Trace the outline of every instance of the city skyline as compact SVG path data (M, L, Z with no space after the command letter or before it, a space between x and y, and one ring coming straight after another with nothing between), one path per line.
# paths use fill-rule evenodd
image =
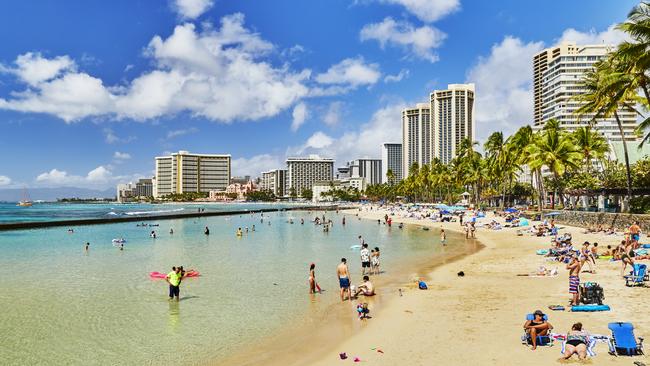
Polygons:
M316 154L335 159L337 164L361 158L380 158L382 143L393 141L400 128L400 111L408 105L427 101L426 96L435 89L444 89L447 84L470 82L476 83L476 139L482 142L491 131L513 132L518 126L533 123L532 55L565 40L583 44L617 43L623 37L612 28L636 2L606 2L595 4L550 4L531 15L525 4L486 4L474 1L446 1L440 7L416 8L425 2L394 1L312 5L308 13L300 3L255 4L248 2L206 2L208 9L175 7L173 2L162 2L156 6L142 2L117 2L110 5L74 3L29 7L22 4L8 4L0 17L5 28L0 55L0 119L4 133L0 140L0 188L73 186L103 188L153 175L152 157L180 150L209 153L222 152L232 154L232 174L259 176L261 172L284 167L286 156ZM221 69L236 70L239 66L258 71L259 80L241 74L237 80L219 74ZM82 21L64 25L53 23L55 14ZM217 86L235 95L235 99L213 93L209 86ZM552 13L554 22L543 29L528 26L549 18ZM216 44L222 52L217 55L205 53L204 44ZM187 83L187 70L200 71L195 84ZM461 26L465 22L481 29L481 37ZM244 58L247 64L237 64L225 51ZM275 26L290 20L295 30ZM426 42L416 42L415 34L422 34ZM17 30L22 33L19 40L10 36ZM128 17L118 28L117 18ZM173 89L181 81L187 88ZM210 78L206 70L221 77Z

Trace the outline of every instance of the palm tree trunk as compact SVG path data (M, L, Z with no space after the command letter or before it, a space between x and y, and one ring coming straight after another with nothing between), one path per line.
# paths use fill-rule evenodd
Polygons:
M640 86L643 91L645 96L648 103L649 106L650 104L650 93L648 89L648 87L646 83L641 83Z
M631 171L630 167L628 151L624 133L622 125L619 117L617 111L614 111L614 115L617 122L617 125L622 138L624 152L625 164L626 168L627 188L627 199L628 205L632 195L632 186Z

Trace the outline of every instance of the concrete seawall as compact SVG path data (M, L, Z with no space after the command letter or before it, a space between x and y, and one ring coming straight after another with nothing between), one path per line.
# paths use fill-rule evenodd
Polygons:
M42 228L67 226L71 227L76 226L90 225L109 224L125 222L138 222L156 220L161 220L182 219L213 216L221 216L238 215L267 212L292 211L321 211L325 210L330 211L346 208L335 205L333 206L301 206L285 208L274 208L250 210L225 211L213 212L200 212L158 215L149 215L122 217L104 218L97 218L33 222L0 223L0 231L18 230Z
M556 222L572 226L584 227L601 225L606 229L612 226L622 231L634 222L638 221L641 228L644 233L650 232L650 215L644 214L611 213L601 212L571 211L566 211L560 210L556 211L550 210L544 210L544 215L553 212L559 212L560 214L554 217Z

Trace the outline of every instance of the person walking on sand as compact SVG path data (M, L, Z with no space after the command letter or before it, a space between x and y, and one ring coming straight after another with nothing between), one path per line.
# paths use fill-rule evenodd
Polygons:
M569 293L571 294L572 298L570 305L575 306L579 305L579 289L580 281L579 274L580 276L581 266L580 261L575 257L577 256L572 256L571 260L566 267L569 272Z
M473 220L470 224L471 239L472 238L476 238L475 234L476 230L475 222Z
M440 241L443 246L446 246L446 234L444 229L441 229L440 237Z
M345 301L344 297L344 293L348 293L348 298L351 302L352 299L350 286L351 280L349 273L348 267L346 263L347 262L346 258L342 258L340 263L337 267L337 276L339 280L340 288L340 293L341 301Z
M169 286L169 299L172 300L175 296L177 301L179 301L180 288L181 276L180 268L172 267L172 271L168 273L165 279Z
M366 275L366 272L371 273L370 253L368 249L368 244L364 243L360 251L360 257L362 269L362 275Z

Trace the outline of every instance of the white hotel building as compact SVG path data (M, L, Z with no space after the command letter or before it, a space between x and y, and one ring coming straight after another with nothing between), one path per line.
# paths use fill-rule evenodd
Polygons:
M408 176L411 165L416 162L420 167L431 162L435 158L440 159L442 163L448 164L455 156L462 140L468 138L473 141L475 135L474 112L475 88L474 84L449 84L446 90L434 90L430 95L430 103L418 103L415 107L402 110L402 173L404 177Z
M571 132L582 126L587 126L594 115L578 117L574 112L581 106L582 102L571 99L585 92L585 90L581 85L582 78L586 72L593 69L595 63L606 56L613 49L613 45L577 45L573 43L563 43L558 46L546 49L533 56L534 106L534 129L540 129L551 119L557 119L562 127ZM594 127L610 141L623 141L614 116L607 119L598 119ZM631 110L619 107L618 114L622 122L625 140L635 140L636 114Z
M403 179L403 175L402 168L403 170L402 157L402 144L398 143L384 143L382 146L382 183L390 183L387 176L388 170L391 170L394 176L394 181L391 183L397 183Z
M277 169L264 172L262 172L260 187L261 190L270 191L277 197L283 197L287 195L286 185L287 177L287 170L283 169Z
M167 156L155 157L155 182L153 194L156 199L173 193L178 194L190 192L198 192L209 193L209 191L225 191L229 184L231 173L231 155L209 154L192 154L187 151L180 151Z
M311 155L308 157L290 157L286 159L287 169L287 182L286 193L289 194L291 189L295 189L296 194L300 196L304 189L312 189L313 183L321 181L332 181L334 176L334 159L322 158L316 155Z

